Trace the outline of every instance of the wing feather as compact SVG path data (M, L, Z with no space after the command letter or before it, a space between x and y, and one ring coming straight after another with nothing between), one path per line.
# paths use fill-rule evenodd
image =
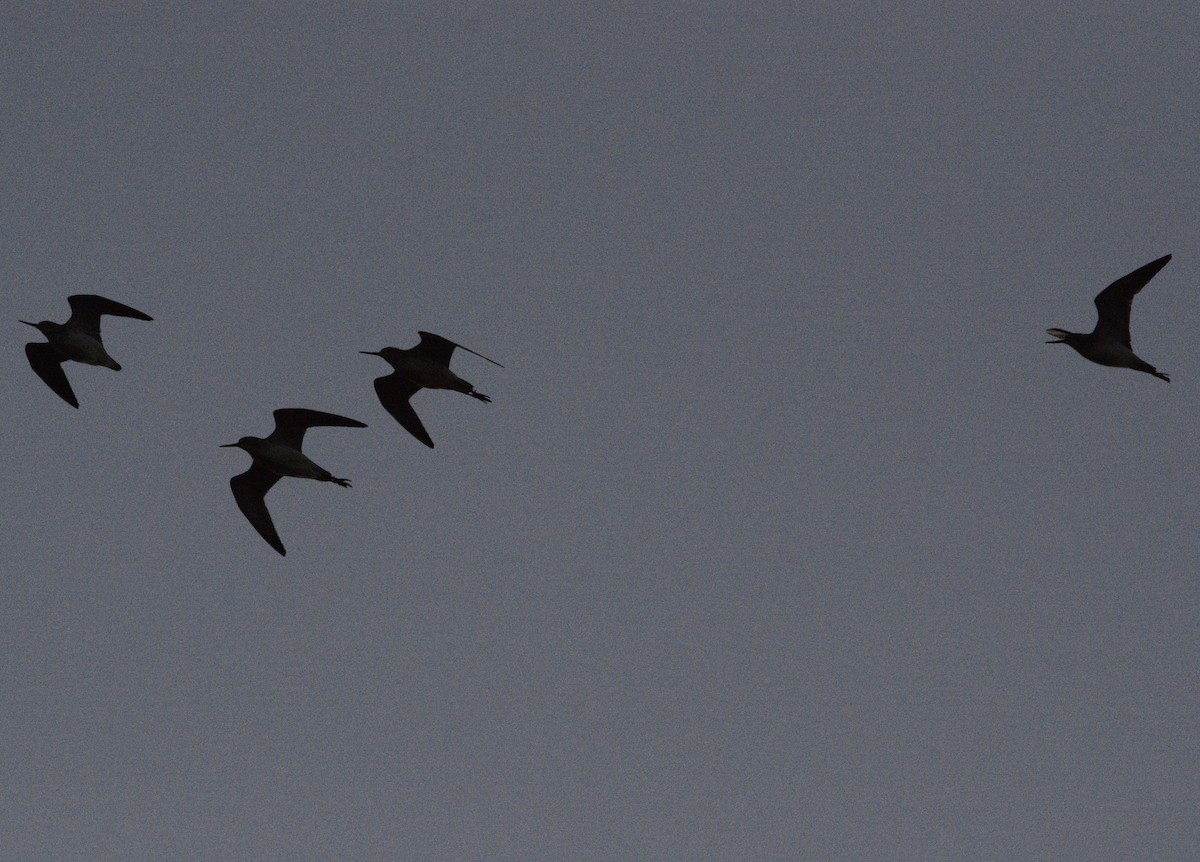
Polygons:
M361 428L366 427L365 423L339 415L302 408L281 408L273 412L276 424L274 431L268 436L269 440L291 446L297 450L301 448L305 432L312 427L346 427Z
M393 418L413 436L428 447L434 448L434 443L410 403L410 399L421 387L408 381L396 373L378 378L374 381L375 389L381 403Z
M1131 339L1129 326L1133 299L1142 289L1172 258L1168 254L1137 269L1115 281L1096 296L1095 303L1098 313L1098 319L1094 332L1119 339L1126 347L1131 347Z
M25 345L26 354L32 368L47 386L71 406L78 408L79 404L62 367L62 358L49 343L39 342L32 342Z
M497 362L471 349L458 344L438 335L424 331L419 331L418 335L422 337L420 343L410 351L448 367L454 349L459 348L500 367L505 367Z
M410 353L448 367L454 350L457 345L453 342L438 335L423 331L419 331L420 340L419 344L409 350Z
M81 329L98 340L100 339L100 317L105 314L132 318L152 322L152 317L131 307L98 295L86 294L78 294L67 297L72 313L66 324Z
M230 480L231 489L240 510L258 533L281 555L286 555L286 551L274 525L265 503L265 494L280 480L280 476L257 464L253 464L247 471L234 477Z

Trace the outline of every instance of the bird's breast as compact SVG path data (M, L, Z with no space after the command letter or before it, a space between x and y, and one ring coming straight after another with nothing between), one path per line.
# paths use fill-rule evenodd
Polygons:
M1123 344L1116 341L1103 340L1089 344L1077 349L1085 358L1102 365L1120 367L1126 367L1136 359L1134 352Z
M454 388L463 381L447 367L424 359L413 357L396 366L396 371L405 379L422 387L438 389Z
M66 358L85 364L109 367L113 367L117 364L107 353L101 342L85 333L70 329L55 336L51 339L52 345Z
M278 444L268 443L251 453L255 459L279 475L291 477L316 479L325 475L325 471L301 452L289 446Z

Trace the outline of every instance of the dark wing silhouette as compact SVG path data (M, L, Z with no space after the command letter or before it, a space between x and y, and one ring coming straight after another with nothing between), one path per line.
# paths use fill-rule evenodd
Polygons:
M275 429L266 439L290 446L298 450L301 448L305 432L308 428L329 426L362 428L368 426L359 421L334 414L302 408L283 408L274 411Z
M265 503L265 494L280 480L280 476L257 464L253 464L247 471L234 477L230 481L231 489L240 510L255 529L279 554L286 555L286 551L277 532Z
M410 403L410 397L423 387L409 382L396 373L378 378L374 382L374 386L381 403L390 414L411 434L428 447L433 448L434 443Z
M448 367L453 352L457 344L435 334L419 330L420 343L407 352Z
M30 364L39 377L58 395L73 407L78 408L79 404L70 384L62 368L62 358L48 342L32 342L25 345L25 351Z
M418 334L421 338L420 343L409 351L448 367L453 351L457 347L500 367L504 367L499 363L477 352L435 334L419 330Z
M67 297L72 313L66 325L77 327L98 340L100 339L100 317L106 314L133 318L152 322L152 317L121 303L96 295L80 294Z
M1101 292L1095 299L1099 319L1093 332L1117 338L1127 347L1132 347L1129 326L1133 297L1172 259L1169 254L1139 268L1115 281Z

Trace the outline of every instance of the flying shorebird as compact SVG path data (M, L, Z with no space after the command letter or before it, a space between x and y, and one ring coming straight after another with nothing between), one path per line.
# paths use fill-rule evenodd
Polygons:
M1130 318L1133 298L1172 258L1168 254L1141 267L1115 281L1096 296L1095 302L1098 312L1098 321L1092 333L1074 333L1055 328L1046 331L1057 339L1045 343L1066 343L1086 359L1105 366L1128 368L1147 373L1168 382L1170 377L1135 355L1131 347Z
M101 316L112 315L152 321L152 317L121 303L96 295L79 294L67 298L73 312L66 323L19 321L36 328L47 338L47 343L33 342L26 344L25 351L31 367L52 390L71 406L78 408L79 404L61 365L64 361L71 360L90 365L102 366L118 371L122 368L107 352L101 340L100 328Z
M433 449L434 443L408 400L422 388L447 389L464 393L487 404L492 400L450 371L449 364L454 349L458 347L500 367L500 363L438 335L419 330L420 343L411 349L385 348L380 351L359 351L364 354L380 356L393 366L393 373L376 379L374 385L380 401L387 411L410 433L427 446Z
M242 449L251 455L253 462L249 470L230 479L230 485L238 507L261 536L282 556L286 553L265 503L265 495L283 476L294 477L334 483L342 487L350 487L350 480L335 477L303 454L301 448L305 431L310 428L328 426L362 428L367 425L356 420L324 412L300 408L286 408L274 410L275 430L266 438L244 436L235 443L222 444L221 448L232 447Z

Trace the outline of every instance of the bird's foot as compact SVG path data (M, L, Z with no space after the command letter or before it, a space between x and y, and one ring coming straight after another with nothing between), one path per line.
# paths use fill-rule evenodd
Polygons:
M330 481L340 486L340 487L349 488L351 487L351 482L347 479L334 477L329 480Z
M484 394L477 391L472 391L467 393L472 397L485 403L491 403L492 399L488 396Z

